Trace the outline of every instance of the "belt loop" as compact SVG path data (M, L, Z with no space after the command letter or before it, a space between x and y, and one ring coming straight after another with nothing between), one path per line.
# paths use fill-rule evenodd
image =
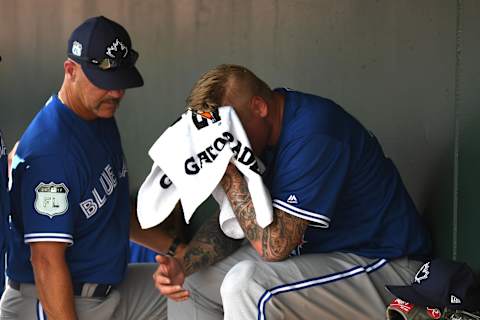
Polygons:
M79 290L79 295L83 297L96 297L100 298L108 296L112 288L112 285L103 284L89 283L85 283L81 286L81 290Z
M98 285L93 283L87 283L83 284L80 294L83 297L91 297L95 296L95 290L96 290Z
M20 283L17 282L9 278L7 282L10 287L15 290L19 291L20 289Z

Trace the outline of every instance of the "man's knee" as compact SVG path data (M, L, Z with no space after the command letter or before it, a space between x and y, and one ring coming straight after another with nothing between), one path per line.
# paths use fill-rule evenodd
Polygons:
M233 294L237 295L242 292L248 291L252 285L258 286L257 282L254 278L254 274L261 267L259 262L255 261L246 260L238 263L233 267L230 270L226 275L223 281L220 289L222 298L230 296Z

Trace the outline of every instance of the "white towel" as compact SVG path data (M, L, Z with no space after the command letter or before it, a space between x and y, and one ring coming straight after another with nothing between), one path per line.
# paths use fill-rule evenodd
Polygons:
M260 160L255 157L251 149L249 141L233 107L219 107L218 112L208 113L203 116L189 110L183 114L179 120L165 131L150 149L149 154L154 162L151 172L142 185L139 191L138 198L137 214L142 228L152 227L162 222L172 211L176 203L180 199L184 211L185 221L188 223L196 208L212 194L220 206L220 227L226 235L236 239L243 238L244 234L234 214L230 203L219 183L225 172L227 165L231 161L244 176L247 183L256 215L257 224L263 228L269 225L273 219L273 211L270 195L263 182L261 177L264 167Z
M154 162L150 173L141 186L138 193L137 206L137 214L141 227L145 229L153 227L157 225L167 218L174 208L180 198L180 195L176 188L158 166Z

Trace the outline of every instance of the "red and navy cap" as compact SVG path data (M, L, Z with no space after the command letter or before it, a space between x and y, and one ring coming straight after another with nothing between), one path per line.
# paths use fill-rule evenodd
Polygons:
M143 79L139 72L135 67L135 63L138 57L138 53L132 49L131 40L127 31L119 24L103 16L89 18L73 31L68 41L68 57L81 65L84 72L89 80L97 87L108 90L124 89L143 86Z
M386 287L392 294L406 302L426 307L449 308L456 310L476 311L480 309L480 285L477 281L473 272L467 264L439 258L426 263L420 268L410 286L388 286Z

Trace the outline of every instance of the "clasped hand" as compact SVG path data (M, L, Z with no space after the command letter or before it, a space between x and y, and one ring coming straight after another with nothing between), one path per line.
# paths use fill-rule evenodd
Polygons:
M183 288L185 278L185 274L181 263L174 257L163 255L157 255L156 260L158 264L158 269L153 273L153 278L155 286L160 292L164 296L175 301L183 301L188 299L190 294L189 292Z

